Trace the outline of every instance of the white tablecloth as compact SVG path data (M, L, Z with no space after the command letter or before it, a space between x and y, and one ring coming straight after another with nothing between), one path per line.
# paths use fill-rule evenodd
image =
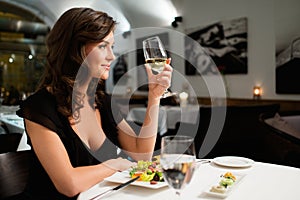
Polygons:
M175 129L176 127L176 123L181 122L192 123L196 123L199 113L199 106L197 105L188 105L184 107L174 106L161 106L159 111L158 128L158 132L162 135L167 132L168 129ZM146 111L146 107L138 107L130 109L130 110L127 117L127 120L136 122L143 123Z
M215 185L221 174L227 172L231 172L234 174L241 174L245 175L242 180L226 199L227 200L299 200L300 196L299 182L300 178L300 169L296 168L257 162L250 168L230 168L220 167L212 163L210 164L202 164L196 171L190 184L182 193L182 200L200 200L217 199L219 198L214 198L204 193L204 191L212 185ZM166 187L159 189L151 189L135 186L129 186L102 199L119 200L141 200L139 199L147 200L147 199L151 200L155 199L164 200L174 199L174 191ZM116 184L104 181L83 192L79 195L78 200L86 200L93 197L102 191L116 186Z
M177 107L171 106L165 107L167 111L167 128L171 129L175 129L176 127L176 123L181 122L190 123L195 124L198 118L199 112L199 106L197 105L188 105L184 107Z
M0 105L0 114L5 114L3 115L8 114L15 114L16 112L19 108L18 104L17 106L12 106Z
M129 112L127 118L128 121L132 121L137 122L142 124L144 121L145 116L146 112L146 108L144 107L135 107L137 108L132 108ZM162 135L167 132L167 124L166 126L167 120L167 116L166 109L162 107L159 109L158 126L158 132Z
M1 105L0 108L0 121L5 124L8 129L10 133L22 133L24 132L24 128L23 119L17 116L16 113L16 112L19 108L19 106L11 106Z
M24 126L23 118L18 117L16 114L0 114L0 121L5 124L9 131L9 133L23 133L25 129Z

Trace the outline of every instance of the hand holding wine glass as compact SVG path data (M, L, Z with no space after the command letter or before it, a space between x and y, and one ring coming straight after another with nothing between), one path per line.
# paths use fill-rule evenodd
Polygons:
M169 59L162 43L158 36L154 36L154 37L147 38L147 39L143 41L143 47L144 55L146 63L148 63L152 69L152 70L158 74L162 72L164 70L165 64L169 64L170 59ZM170 92L166 89L164 93L161 98L165 98L175 94L177 93L172 93Z
M162 138L161 152L161 156L160 160L165 181L168 183L169 187L175 190L178 198L180 198L181 191L186 185L190 183L192 177L195 169L195 161L196 159L193 138L186 136L178 136L175 135L171 136L166 136Z

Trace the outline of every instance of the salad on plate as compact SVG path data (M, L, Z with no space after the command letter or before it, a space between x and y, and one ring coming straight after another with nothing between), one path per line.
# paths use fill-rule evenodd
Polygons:
M140 177L137 181L150 182L150 184L155 184L159 182L164 182L163 174L161 168L159 160L159 157L154 157L153 161L141 161L143 160L138 161L136 166L130 168L132 169L129 170L129 174L131 178L134 178L138 176Z

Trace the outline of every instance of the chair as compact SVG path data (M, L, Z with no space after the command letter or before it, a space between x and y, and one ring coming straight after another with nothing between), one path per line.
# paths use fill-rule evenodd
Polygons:
M21 193L22 193L26 185L29 172L29 166L31 155L31 151L21 151L17 152L12 152L4 153L0 154L0 199L9 199L14 200L18 199L17 196Z
M300 168L300 131L299 127L300 121L300 111L288 111L284 112L280 112L275 114L265 113L260 114L260 122L265 126L269 133L266 136L266 145L270 148L268 148L270 152L270 156L276 163L295 167Z
M18 146L20 142L22 135L23 134L17 133L9 133L5 134L0 134L0 153L10 152L17 151Z
M300 145L300 125L299 127L300 121L300 111L289 111L285 112L282 112L274 114L273 115L269 113L262 113L259 120L268 128L270 129L279 135L284 138Z

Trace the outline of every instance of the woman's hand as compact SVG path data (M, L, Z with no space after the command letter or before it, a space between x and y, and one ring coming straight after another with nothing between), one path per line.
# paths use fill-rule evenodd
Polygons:
M106 165L107 167L112 169L116 171L123 171L129 169L131 167L136 165L137 164L126 159L120 157L116 159L112 159L104 162L102 164Z
M154 98L160 98L163 94L165 91L165 90L169 88L171 84L171 80L173 68L170 66L171 58L168 58L166 62L165 66L162 72L156 75L152 73L152 72L151 68L149 64L145 64L145 66L148 77L149 97Z

